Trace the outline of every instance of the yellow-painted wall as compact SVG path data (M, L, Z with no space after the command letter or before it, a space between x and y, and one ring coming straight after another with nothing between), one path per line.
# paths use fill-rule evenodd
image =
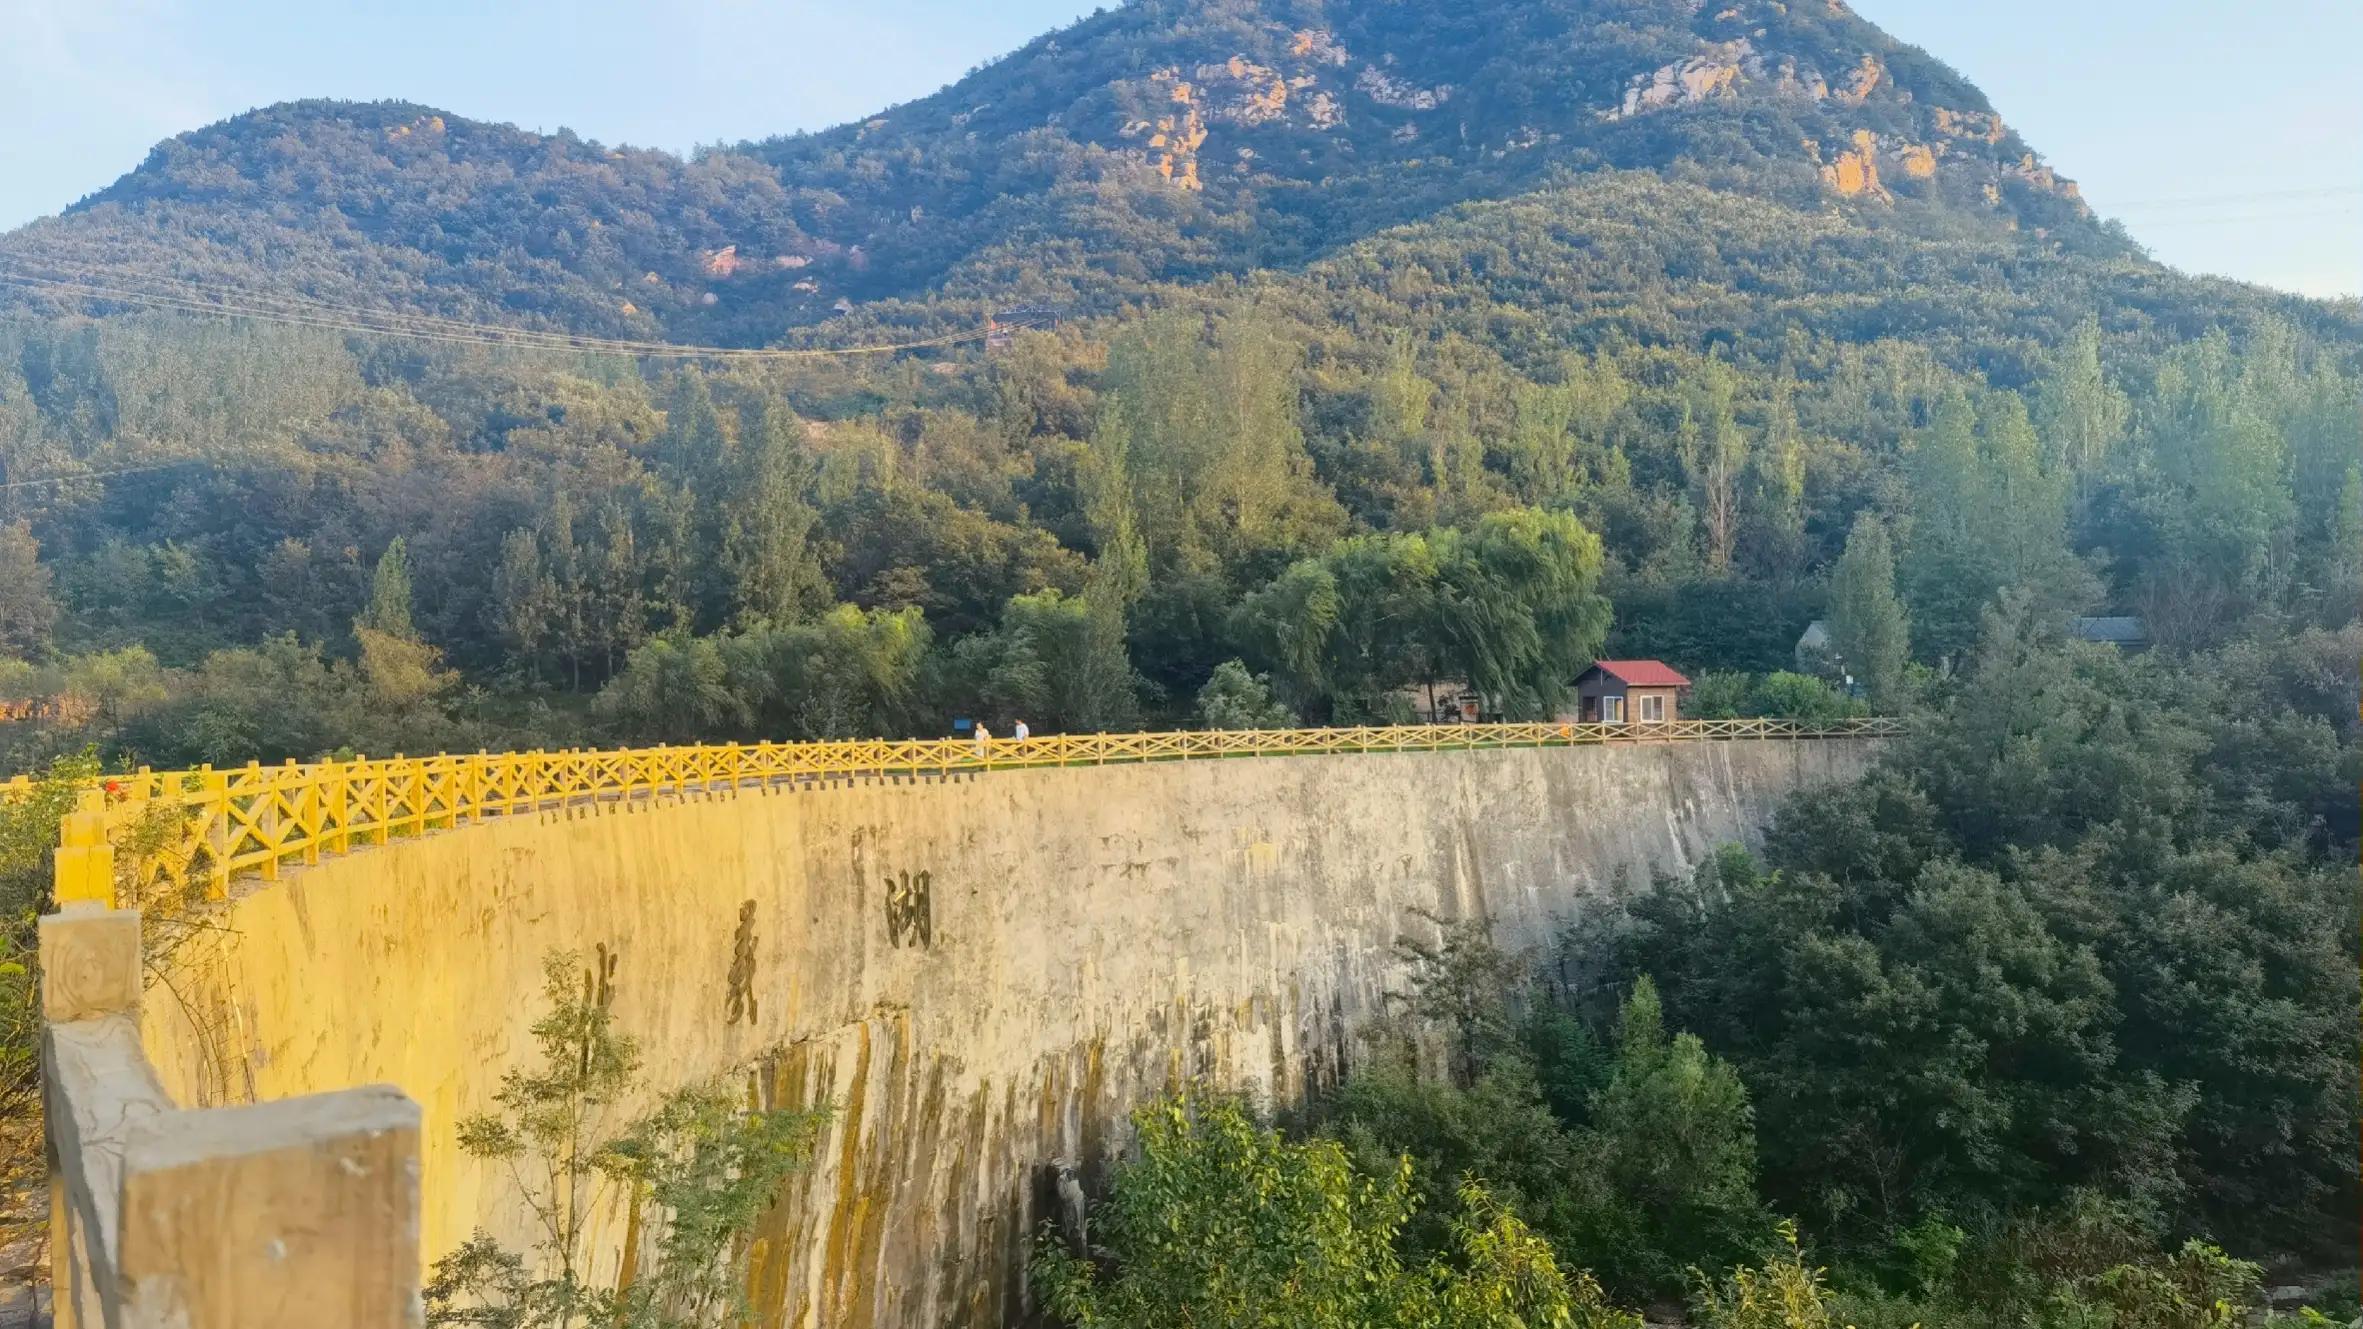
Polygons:
M819 1160L765 1223L754 1278L762 1326L995 1325L1020 1307L1016 1270L1037 1223L1041 1170L1064 1158L1096 1180L1131 1108L1186 1075L1285 1099L1341 1069L1390 983L1393 940L1432 927L1417 911L1489 918L1505 944L1536 944L1612 890L1755 834L1787 792L1859 772L1874 742L1750 740L1220 761L998 772L940 782L884 781L696 795L506 818L359 851L239 889L218 924L183 949L171 991L151 990L144 1019L150 1055L179 1101L197 1106L390 1080L425 1106L425 1248L432 1259L482 1223L522 1245L523 1220L503 1181L456 1152L455 1121L489 1106L500 1072L528 1058L545 952L611 953L615 1012L642 1044L654 1088L725 1072L748 1073L769 1102L833 1102L837 1116ZM753 1018L729 1022L731 966L742 908L753 902ZM622 1243L620 1215L605 1213L595 1245L610 1267ZM924 873L926 936L909 906ZM900 893L903 928L891 930L889 897Z

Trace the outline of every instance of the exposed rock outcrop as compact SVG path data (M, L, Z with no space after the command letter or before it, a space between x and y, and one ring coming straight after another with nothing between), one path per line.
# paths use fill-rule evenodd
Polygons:
M1892 195L1880 180L1877 161L1879 143L1877 136L1867 130L1856 130L1852 137L1852 147L1839 151L1834 160L1822 166L1823 179L1839 194L1850 197L1865 195L1885 201L1892 201Z
M1398 109L1423 111L1435 109L1450 99L1453 89L1450 84L1441 84L1425 88L1390 74L1376 65L1365 66L1354 82L1355 88L1382 105Z
M1858 106L1866 102L1886 78L1885 66L1873 54L1865 53L1857 67L1850 73L1843 87L1832 93L1833 98L1843 105Z
M1989 112L1959 111L1938 105L1930 109L1939 134L1958 139L1977 139L1990 144L1999 143L2007 131L1999 116Z
M1603 119L1619 120L1680 105L1695 104L1716 96L1735 94L1744 76L1761 74L1763 66L1747 39L1743 38L1708 45L1699 55L1667 64L1630 80L1620 106L1602 113Z
M1318 29L1305 29L1295 32L1291 46L1291 55L1313 62L1341 68L1348 62L1348 51L1329 31Z

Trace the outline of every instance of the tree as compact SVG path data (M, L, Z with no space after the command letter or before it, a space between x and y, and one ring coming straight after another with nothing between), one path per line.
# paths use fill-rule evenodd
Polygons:
M49 649L58 608L50 595L50 571L38 560L39 547L26 520L0 525L0 651L29 659L41 658Z
M1706 561L1709 572L1720 573L1729 568L1740 530L1741 482L1748 463L1747 438L1738 425L1734 411L1735 374L1719 360L1709 360L1696 384L1695 400L1684 404L1683 437L1706 545Z
M1758 1265L1735 1267L1725 1279L1712 1279L1693 1269L1691 1307L1695 1321L1706 1329L1829 1329L1842 1323L1831 1304L1833 1298L1823 1279L1824 1271L1805 1262L1794 1223L1784 1219L1777 1231L1783 1247Z
M2067 476L2046 466L2022 399L2008 392L1987 393L1975 404L1957 388L1938 401L1929 426L1915 437L1906 465L1912 492L1912 521L1900 571L1915 636L1939 659L1956 659L1976 638L1980 612L2004 589L2016 589L2036 599L2047 613L2066 617L2092 596L2088 577L2066 548Z
M1524 964L1492 943L1490 925L1483 919L1445 919L1422 913L1440 934L1433 943L1406 934L1395 942L1396 957L1409 970L1410 990L1400 998L1408 1016L1441 1032L1447 1043L1448 1080L1463 1088L1473 1082L1493 1054L1509 1043L1513 1030L1508 1004L1523 974Z
M1767 717L1815 721L1826 721L1865 713L1865 707L1839 691L1821 677L1776 670L1755 683L1748 698L1748 713Z
M44 1165L41 1076L41 1001L37 970L37 919L51 907L52 863L60 823L98 776L100 766L95 753L85 751L52 759L10 798L0 800L0 1184L28 1187L37 1183ZM0 1207L0 1242L37 1242L40 1206Z
M2122 441L2129 412L2128 398L2106 380L2099 358L2100 329L2097 315L2087 315L2054 356L2036 391L2034 422L2055 465L2074 478L2079 496L2087 493Z
M954 650L952 691L973 711L1006 723L1021 718L1043 733L1054 727L1077 731L1109 731L1128 727L1139 721L1137 686L1120 632L1112 631L1106 602L1088 594L1072 598L1054 589L1012 598L1004 608L1000 627L987 637L971 637Z
M1790 587L1803 574L1811 551L1806 530L1805 495L1807 448L1801 433L1794 402L1796 382L1785 375L1776 381L1768 408L1764 442L1749 459L1750 484L1744 527L1758 572L1778 588Z
M1885 1249L1896 1233L1937 1216L1976 1233L2088 1187L2175 1226L2283 1252L2352 1236L2355 1106L2351 1020L2357 901L2333 863L2352 858L2351 832L2310 840L2352 797L2353 761L2329 756L2352 726L2353 684L2329 692L2294 679L2327 673L2256 648L2178 663L2071 643L2019 596L2003 599L1944 702L1865 780L1798 799L1768 836L1769 872L1738 853L1643 895L1619 941L1615 972L1655 975L1675 1020L1736 1061L1756 1101L1769 1193L1843 1250ZM2325 662L2351 650L2322 641Z
M824 580L810 544L818 516L803 495L811 475L795 432L798 422L783 406L764 402L750 412L729 487L715 499L721 528L719 562L728 579L731 618L740 626L756 621L791 622L822 603Z
M2354 621L2363 614L2363 465L2349 465L2340 488L2331 533L2327 600L2325 606L2329 621L2333 626Z
M1233 567L1259 550L1297 551L1310 535L1336 530L1334 507L1310 484L1298 418L1296 377L1300 352L1266 317L1245 310L1226 318L1167 313L1144 320L1110 346L1104 402L1110 415L1102 427L1120 428L1127 444L1129 492L1150 566L1159 571Z
M2288 486L2290 452L2270 408L2272 394L2244 372L2220 331L2178 351L2161 366L2140 430L2153 462L2142 474L2132 502L2157 553L2142 570L2141 601L2154 640L2196 646L2221 639L2242 604L2271 605L2286 587L2297 527L2295 499Z
M1860 514L1832 574L1830 628L1832 644L1874 707L1891 711L1909 700L1904 673L1909 657L1909 626L1904 607L1896 593L1893 563L1885 526L1873 513Z
M538 678L543 648L561 631L560 592L547 567L538 538L533 530L521 528L509 531L502 541L488 608L496 637L507 649L512 659L524 665L530 676Z
M532 1026L540 1064L503 1073L494 1111L459 1123L459 1148L473 1158L505 1163L535 1230L530 1257L507 1250L482 1229L435 1264L423 1299L429 1325L492 1325L507 1329L718 1329L744 1321L744 1236L774 1199L780 1183L809 1159L826 1113L747 1109L742 1088L717 1081L670 1092L648 1115L626 1120L622 1104L639 1090L640 1059L636 1041L618 1029L602 984L571 952L554 952L544 958L546 1014ZM602 1288L586 1274L584 1237L595 1209L613 1197L653 1210L654 1256L632 1284Z
M406 541L396 536L379 558L372 576L369 599L355 626L394 638L414 641L417 635L412 610L412 583Z
M733 691L722 649L713 639L670 640L659 638L634 649L617 675L608 682L595 699L595 710L626 734L643 740L672 741L742 732L751 724L754 709L749 699Z
M360 673L371 705L382 720L433 711L437 701L457 683L457 675L442 666L441 651L413 637L397 636L364 626L356 628Z
M789 736L822 739L869 737L908 733L915 719L921 673L932 636L921 613L915 608L867 611L841 604L812 624L773 632L769 655L773 676L772 708L789 719Z
M1199 694L1197 704L1199 723L1206 729L1278 729L1294 727L1299 721L1293 712L1273 698L1268 678L1250 673L1242 663L1233 658L1218 665Z
M1668 1038L1656 986L1645 976L1637 980L1620 1013L1614 1063L1607 1083L1590 1104L1591 1126L1579 1137L1578 1154L1590 1160L1605 1184L1602 1199L1579 1223L1587 1244L1618 1270L1620 1286L1647 1286L1662 1291L1679 1286L1685 1269L1698 1265L1718 1266L1755 1251L1767 1236L1768 1222L1756 1194L1756 1139L1749 1097L1732 1065L1708 1053L1699 1038L1686 1032Z
M1378 1176L1361 1176L1337 1141L1315 1138L1298 1144L1256 1124L1231 1100L1179 1098L1137 1111L1138 1157L1118 1170L1108 1200L1091 1214L1088 1232L1044 1241L1034 1260L1034 1280L1048 1309L1071 1324L1098 1329L1153 1329L1182 1323L1207 1329L1333 1329L1377 1325L1419 1329L1518 1329L1542 1324L1581 1329L1639 1329L1639 1318L1611 1307L1588 1276L1563 1274L1548 1246L1474 1182L1462 1188L1460 1215L1452 1226L1453 1259L1414 1264L1400 1250L1398 1236L1416 1211L1406 1159Z

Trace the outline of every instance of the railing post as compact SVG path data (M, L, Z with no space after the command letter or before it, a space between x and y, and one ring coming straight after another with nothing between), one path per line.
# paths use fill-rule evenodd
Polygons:
M142 980L139 913L84 902L65 905L37 922L47 1147L52 1176L51 1257L54 1322L61 1329L114 1329L116 1282L110 1275L117 1246L116 1195L104 1184L103 1156L112 1142L99 1138L142 1112L155 1113L167 1106L158 1090L111 1051L137 1047L137 1018ZM76 1031L105 1029L110 1037L76 1038Z
M132 1126L123 1150L120 1271L129 1323L195 1329L411 1329L419 1323L419 1107L392 1086L371 1086L249 1106L175 1112Z
M114 851L106 830L105 791L95 789L83 791L77 798L76 809L62 819L54 863L53 891L58 904L81 903L112 906L115 894Z
M256 800L254 830L264 852L259 868L259 874L265 881L276 880L279 875L278 853L282 840L277 791L265 785L260 761L249 761L245 769L248 780L248 794Z
M351 768L349 762L324 762L320 777L325 786L322 792L325 822L333 829L330 834L332 852L343 853L349 851L351 814L350 799Z
M218 771L208 763L198 769L198 794L204 809L206 843L210 860L205 898L215 901L226 899L230 872L230 845L231 841L227 773Z
M315 866L321 859L323 828L320 777L317 771L299 771L293 757L286 762L289 779L301 778L296 800L297 818L302 839L302 863Z

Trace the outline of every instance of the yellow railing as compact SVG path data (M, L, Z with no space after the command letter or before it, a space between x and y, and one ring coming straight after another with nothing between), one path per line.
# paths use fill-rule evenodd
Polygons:
M904 775L1175 760L1705 740L1889 737L1901 733L1900 720L1871 718L1818 722L1764 719L1700 720L1624 725L1533 723L1060 735L1015 739L852 740L402 757L122 775L86 792L62 826L56 878L57 899L152 904L159 893L222 899L234 876L276 877L283 866L481 818L589 802L846 775ZM119 880L117 849L130 850Z

